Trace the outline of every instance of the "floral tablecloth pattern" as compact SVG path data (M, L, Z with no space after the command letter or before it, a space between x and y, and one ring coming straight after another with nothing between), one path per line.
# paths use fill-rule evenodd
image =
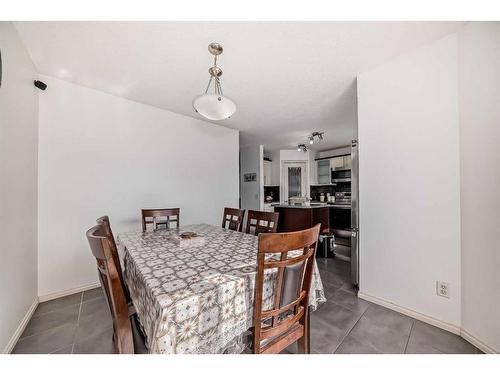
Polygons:
M151 232L137 232L120 234L117 241L124 270L125 279L147 339L147 345L150 353L236 353L244 350L245 334L252 325L258 237L205 224L182 226L178 232L192 231L200 236L189 240L179 240L177 230L159 230ZM326 301L318 269L315 263L309 304L315 310L318 304ZM274 291L276 269L265 272L264 295L264 308L270 308Z

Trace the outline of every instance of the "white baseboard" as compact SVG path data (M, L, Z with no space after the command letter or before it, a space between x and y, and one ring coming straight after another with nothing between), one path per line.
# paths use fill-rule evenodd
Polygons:
M369 295L362 292L358 292L358 297L381 306L385 307L416 319L458 335L461 333L461 328L458 326L426 315L404 307L398 305L380 298Z
M461 336L470 343L485 353L490 354L497 354L500 352L488 345L472 334L460 327L450 323L446 322L398 305L380 298L372 296L362 292L358 292L358 297L365 300L385 307L411 317L418 320L429 324Z
M475 346L482 351L487 354L500 354L500 351L493 348L482 341L472 334L467 331L463 329L461 329L461 336L470 343Z
M93 283L84 285L79 287L67 289L62 291L47 294L40 296L39 297L39 302L44 302L62 297L73 294L92 289L96 288L100 286L100 282L95 282Z
M34 301L28 310L20 323L9 341L3 351L3 354L7 354L11 353L25 329L37 307L39 303L38 297L35 297Z

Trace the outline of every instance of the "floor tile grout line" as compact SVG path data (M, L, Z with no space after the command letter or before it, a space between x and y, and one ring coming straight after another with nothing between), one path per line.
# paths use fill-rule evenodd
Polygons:
M340 341L340 342L335 348L335 349L332 354L336 354L335 353L342 344L347 337L358 323L360 320L364 315L364 314L368 308L359 316L359 317L353 325L348 331L342 338Z
M41 313L37 313L32 316L32 318L36 318L42 316L59 311L60 310L72 307L73 306L78 305L81 303L79 302L75 303L73 303L66 306L62 306L62 307L51 310ZM48 300L47 302L49 302ZM44 303L43 301L42 303Z
M58 325L35 332L29 335L20 337L18 341L18 342L24 340L51 330L54 330L61 327L61 326L65 324L69 324L70 323L65 323L61 325ZM68 306L63 307L60 309L58 309L34 316L30 319L28 323L32 321L32 319L37 317L46 315L47 314L57 312L57 311L66 309L74 306L78 304L73 304Z
M59 328L65 325L70 323L66 323L61 325L60 325L45 329L42 330L34 333L30 335L22 337L18 340L18 342L22 341L26 339L31 338L34 336L35 336L39 335L48 331L51 331Z
M75 337L74 335L72 346L71 353L72 355L74 351L74 346L76 341L76 337L78 330L80 318L83 302L84 292L82 292L80 302L80 306L77 321L75 333Z
M357 320L356 322L351 328L346 335L342 338L341 342L336 348L334 352L335 355L335 353L343 342L352 331L357 324L358 324L362 317L364 317L366 312L368 311L370 306L367 306L367 307L360 316ZM373 349L378 350L370 344L367 345L370 345ZM356 293L356 298L358 298L357 295ZM348 309L351 311L353 310Z
M327 299L327 303L332 303L343 308L348 310L353 313L357 313L360 311L356 311L352 309L352 308L338 302L335 302L335 300L330 300L332 299L328 300ZM368 307L362 312L361 316L363 316L370 306L366 306ZM358 298L357 296L354 297Z
M412 323L408 337L405 347L403 354L406 354L408 345L410 339L414 324L416 323L414 322L416 321L412 320Z
M19 342L21 341L32 337L43 333L47 331L53 330L58 328L61 326L56 326L51 328L43 330L21 338L20 337ZM59 310L63 310L71 307L77 305L77 303L62 307L59 309L54 309L56 310L46 312L38 315L36 316L43 316L43 315L55 312ZM78 303L79 305L79 310L76 327L78 327L78 322L81 310L81 307L83 299L83 292L81 292L80 302ZM65 347L62 347L45 354L51 354ZM73 349L75 338L73 338L72 348L71 353L73 352ZM76 334L76 329L75 331L75 336Z

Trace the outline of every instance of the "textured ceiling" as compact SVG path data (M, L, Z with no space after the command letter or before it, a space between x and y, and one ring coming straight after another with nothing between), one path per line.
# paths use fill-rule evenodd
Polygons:
M323 150L347 144L356 136L356 101L355 80L357 75L410 50L454 32L464 24L459 22L14 22L39 72L136 101L189 116L199 118L192 108L192 99L204 91L208 80L207 68L213 63L206 46L213 41L221 42L225 49L218 63L224 71L222 79L224 93L235 101L239 107L233 117L218 124L240 130L241 145L262 144L269 150L294 147L313 131L325 131L325 141L313 147Z

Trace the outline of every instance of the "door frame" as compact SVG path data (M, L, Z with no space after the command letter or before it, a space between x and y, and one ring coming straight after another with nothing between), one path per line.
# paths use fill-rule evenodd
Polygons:
M306 160L282 160L280 168L280 198L281 204L288 200L288 171L284 168L291 167L301 167L303 171L302 186L303 190L302 194L308 197L309 195L309 162Z

